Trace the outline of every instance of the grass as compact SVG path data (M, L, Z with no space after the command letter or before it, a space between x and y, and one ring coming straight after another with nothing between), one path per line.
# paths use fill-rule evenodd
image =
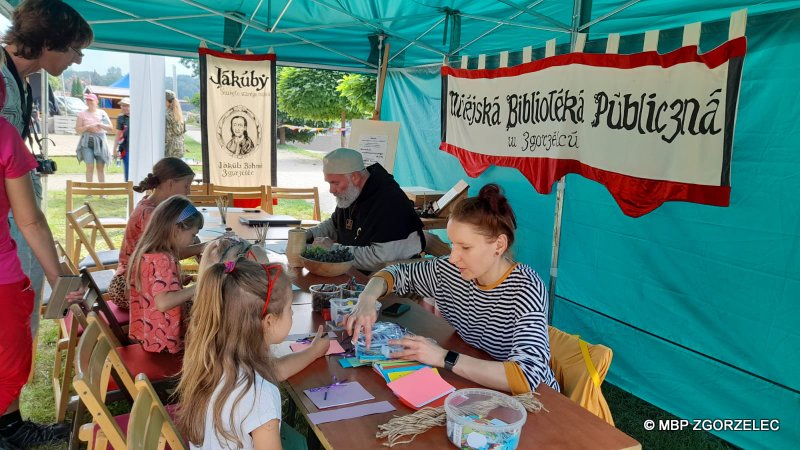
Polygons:
M74 156L55 156L51 158L56 161L59 175L66 174L85 174L86 166L84 163L79 163ZM119 168L115 164L107 164L105 167L105 173L110 174L123 173L123 168L120 164Z
M680 431L646 431L643 426L644 421L648 419L655 421L673 419L679 418L605 381L602 386L602 390L611 410L617 428L629 435L641 443L643 449L686 450L713 450L732 449L736 448L725 441L707 432L691 430L691 427Z
M642 424L646 420L673 419L678 418L607 382L601 386L618 428L640 442L645 449L684 449L688 450L703 449L730 449L736 447L706 432L688 430L667 432L645 431ZM23 391L21 398L21 408L24 416L34 421L47 423L54 421L54 406L50 378L53 367L57 334L57 322L43 319L40 324L34 379ZM65 225L65 191L49 191L47 217L55 238L64 243ZM310 203L302 200L282 200L274 208L276 214L286 214L301 218L312 218L312 209ZM88 199L101 217L125 217L126 199L109 198L101 202ZM84 165L78 165L74 157L57 157L60 174L82 174ZM307 434L307 427L300 413L296 411L293 417L284 417L287 422L292 425L302 434ZM187 137L187 157L200 161L200 144ZM290 145L281 145L279 149L316 158L322 158L316 153ZM115 230L110 233L116 246L121 242L122 230ZM60 450L68 448L66 444L39 447L40 450ZM284 416L290 412L288 396L282 394ZM129 406L123 402L112 406L112 412L125 411ZM113 173L122 169L110 166L106 169ZM85 199L75 198L75 205L79 204Z
M311 151L306 149L289 144L279 144L278 147L279 150L284 150L296 154L320 160L322 160L324 156L324 153Z

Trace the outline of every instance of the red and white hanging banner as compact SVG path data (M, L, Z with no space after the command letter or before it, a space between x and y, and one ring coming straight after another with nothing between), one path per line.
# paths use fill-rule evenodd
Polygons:
M647 52L626 55L573 53L551 57L512 67L489 70L442 68L442 149L458 157L469 176L476 177L491 165L514 167L524 174L539 193L548 194L555 181L568 173L575 173L605 185L627 216L637 217L656 209L665 201L685 201L720 206L730 205L730 167L735 115L747 38L739 37L701 55L696 46L687 46L666 54Z

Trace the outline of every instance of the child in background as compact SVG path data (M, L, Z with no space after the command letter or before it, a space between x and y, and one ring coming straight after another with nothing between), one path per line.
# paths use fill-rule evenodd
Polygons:
M281 399L276 383L294 375L327 352L330 340L323 336L321 325L309 349L279 358L271 357L269 345L283 342L292 326L292 300L291 281L281 264L263 265L247 260L211 264L201 277L186 341L183 370L178 390L180 405L177 421L181 434L187 438L192 448L223 449L274 449L305 448L305 440L287 425L281 425Z
M129 296L127 280L127 270L130 258L143 234L146 227L156 207L161 203L174 195L190 195L190 187L195 175L191 167L179 158L166 157L160 160L153 166L152 171L133 190L140 193L149 193L135 207L128 220L120 249L119 264L108 288L108 298L119 307L125 309L129 309ZM203 251L204 245L191 245L180 254L179 260L192 256L198 255Z
M208 266L217 263L223 263L227 261L237 261L246 259L263 264L268 264L269 260L266 252L263 247L255 245L243 239L236 237L223 237L208 242L200 260L198 271L198 281Z
M195 292L194 286L183 288L184 281L180 270L179 259L181 252L191 245L196 234L203 225L203 216L186 197L176 195L161 203L155 210L130 260L127 283L130 287L130 323L129 336L134 340L140 342L145 350L152 352L180 353L183 349L184 319L188 317L188 304Z

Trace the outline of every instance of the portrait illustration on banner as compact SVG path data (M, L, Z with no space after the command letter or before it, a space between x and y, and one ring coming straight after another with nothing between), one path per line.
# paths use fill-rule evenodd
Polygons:
M239 159L244 158L258 151L262 140L262 127L252 111L242 105L238 105L229 109L220 119L217 125L217 139L220 147L226 149L230 156Z

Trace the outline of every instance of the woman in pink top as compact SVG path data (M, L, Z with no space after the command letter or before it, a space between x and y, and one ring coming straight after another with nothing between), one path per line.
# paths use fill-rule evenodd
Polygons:
M183 338L186 328L184 322L188 315L188 303L195 293L195 285L183 289L183 280L178 259L183 249L189 246L203 224L203 216L185 196L176 195L161 203L154 211L150 222L130 259L128 282L130 289L130 322L129 335L131 339L140 342L146 351L176 353L183 351Z
M129 218L120 249L119 264L116 273L109 286L108 293L109 298L118 306L125 309L129 309L128 287L126 280L126 271L130 257L143 234L153 212L158 205L168 198L174 195L189 195L190 187L195 175L191 168L182 159L171 157L166 157L157 162L150 173L133 189L138 193L150 192L151 193L139 202ZM181 254L182 258L198 255L203 251L203 244L190 246Z
M96 95L91 93L84 96L88 109L78 114L75 131L81 136L76 150L78 161L83 161L86 165L86 182L93 182L93 168L97 167L98 182L105 182L104 166L109 162L111 155L105 133L114 131L110 118L104 110L98 108L98 99Z
M9 415L18 409L19 395L30 374L32 353L31 316L34 294L30 281L23 271L17 252L16 244L10 235L8 218L9 210L13 212L14 220L43 269L49 283L53 286L61 272L51 231L43 213L36 205L30 171L37 167L37 162L25 145L17 130L4 118L0 117L0 312L0 401L0 415ZM5 89L0 89L0 110L5 102ZM4 57L0 54L0 65L4 64ZM0 86L4 86L4 80L0 75Z

